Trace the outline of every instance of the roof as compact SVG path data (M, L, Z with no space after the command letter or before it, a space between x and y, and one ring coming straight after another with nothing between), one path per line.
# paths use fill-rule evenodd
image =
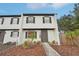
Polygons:
M21 15L0 15L0 17L21 17Z
M35 14L22 14L25 16L33 16L31 15L36 16L54 16L56 14L52 14L48 13L50 14L46 13L38 13L40 14L37 13Z
M28 13L30 14L23 13L23 16L52 16L56 15L52 13L50 14L51 13L47 14L49 13L43 13L45 14L41 13L37 14L39 13L36 14L32 14ZM21 17L21 15L0 15L0 17Z

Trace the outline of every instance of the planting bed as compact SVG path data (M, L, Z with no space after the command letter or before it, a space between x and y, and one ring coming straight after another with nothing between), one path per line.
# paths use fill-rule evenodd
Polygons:
M54 48L60 55L65 56L79 56L79 47L68 45L51 45L53 49Z
M41 44L37 44L39 45L36 45L30 48L24 48L22 45L13 47L2 51L0 51L0 55L3 56L45 56L46 55L44 50Z

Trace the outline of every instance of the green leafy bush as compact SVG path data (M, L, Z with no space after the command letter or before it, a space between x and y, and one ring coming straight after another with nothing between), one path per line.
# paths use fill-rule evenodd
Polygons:
M58 44L54 39L52 42L47 42L51 45L57 45Z
M77 29L73 31L69 31L65 32L66 36L69 37L75 38L75 37L79 36L79 29Z
M31 48L33 45L32 41L28 40L29 41L25 41L23 45L24 48Z

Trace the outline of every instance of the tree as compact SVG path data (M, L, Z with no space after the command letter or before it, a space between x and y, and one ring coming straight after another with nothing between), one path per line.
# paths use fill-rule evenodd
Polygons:
M72 27L73 23L73 20L71 15L65 15L58 20L59 30L65 30L63 31L73 30L73 25Z
M61 17L59 18L61 19L58 19L59 30L70 31L72 31L76 29L79 29L79 4L74 4L74 8L73 9L75 10L71 11L72 13L68 14L70 15L65 15ZM73 15L72 14L73 12Z
M75 29L79 29L79 2L78 4L74 4L75 8L74 6L73 16L74 14L75 25Z

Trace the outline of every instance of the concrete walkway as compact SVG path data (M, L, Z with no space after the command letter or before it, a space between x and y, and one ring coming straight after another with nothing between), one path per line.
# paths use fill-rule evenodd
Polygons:
M43 46L45 50L47 56L60 56L48 43L42 43Z

